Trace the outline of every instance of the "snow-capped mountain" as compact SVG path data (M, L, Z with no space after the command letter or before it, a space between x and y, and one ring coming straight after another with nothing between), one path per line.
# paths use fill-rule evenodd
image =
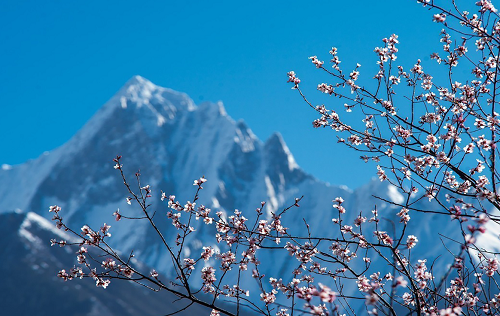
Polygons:
M142 77L136 76L127 82L123 88L95 114L92 118L70 141L53 151L21 165L4 167L0 172L0 211L6 212L18 209L24 212L33 212L49 218L48 207L55 204L62 206L62 215L70 226L77 227L87 224L96 227L113 221L112 213L119 208L125 216L139 215L139 209L126 203L127 192L111 160L117 155L123 155L124 172L133 180L134 173L140 169L142 184L150 184L157 202L152 205L152 210L163 216L167 206L159 201L160 190L169 194L174 194L181 203L192 199L195 191L192 181L203 175L208 179L199 202L215 210L230 214L236 209L243 211L246 217L251 217L262 200L267 202L265 209L269 214L294 203L294 199L303 195L301 206L287 213L284 224L291 231L304 233L304 218L317 236L338 237L338 230L330 220L337 214L332 207L332 198L343 197L347 211L344 221L351 224L360 211L368 212L377 206L381 216L398 223L397 213L399 208L375 199L372 194L397 203L402 202L403 197L390 185L377 179L354 191L342 186L329 185L314 178L299 167L281 136L275 133L265 142L260 141L243 121L236 122L229 117L222 104L205 103L197 105L185 94L157 86ZM133 250L138 259L172 277L171 262L145 221L121 221L112 224L113 242L123 252ZM412 213L409 230L421 240L415 250L415 256L438 257L442 248L434 247L439 233L450 236L457 236L457 224L442 225L442 216ZM283 252L272 258L272 264L263 267L265 276L279 276L279 272L288 270L297 266L297 262ZM198 252L205 241L214 242L213 232L202 223L196 223L196 240L187 245L190 252ZM166 218L156 221L170 242L175 239L175 229ZM438 206L422 201L423 208L430 209ZM357 291L353 281L350 289L347 285L345 291ZM388 233L393 229L389 222L384 222Z

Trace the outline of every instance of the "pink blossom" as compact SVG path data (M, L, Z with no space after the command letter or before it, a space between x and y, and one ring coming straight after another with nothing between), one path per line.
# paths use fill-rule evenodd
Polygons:
M121 215L119 209L116 210L118 211L116 211L111 215L115 216L115 220L118 221L120 220L122 216Z
M267 305L271 304L275 302L276 298L275 294L279 293L275 290L270 291L272 292L264 292L260 294L261 300L262 301Z
M317 56L312 56L308 58L312 61L312 62L317 68L321 68L324 63L325 62L323 62L319 60L318 60Z
M414 236L414 235L410 235L407 237L407 241L406 241L408 249L412 249L416 245L418 241L417 237Z

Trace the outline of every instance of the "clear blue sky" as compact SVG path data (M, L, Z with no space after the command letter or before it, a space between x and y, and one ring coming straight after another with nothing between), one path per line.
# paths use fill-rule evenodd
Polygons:
M381 39L395 33L400 36L399 62L406 67L420 58L427 62L429 54L438 47L440 26L432 22L432 14L412 0L308 1L129 1L5 0L0 2L0 136L0 164L18 164L62 145L132 76L138 74L159 85L188 93L196 103L223 100L229 115L236 119L244 119L258 137L265 141L275 130L281 132L300 166L321 180L356 187L364 183L375 174L375 166L364 165L358 158L359 154L337 144L335 134L330 131L313 129L311 122L317 116L286 83L286 72L294 69L302 80L302 85L317 102L333 106L335 100L326 98L315 90L316 84L329 80L315 69L307 58L313 54L328 61L328 50L337 45L343 66L350 68L357 62L363 65L360 78L372 78L376 60L372 48L381 45Z

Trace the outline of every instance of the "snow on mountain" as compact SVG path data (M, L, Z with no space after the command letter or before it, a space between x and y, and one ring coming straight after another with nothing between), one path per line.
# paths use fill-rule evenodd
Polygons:
M63 208L62 215L72 227L87 224L97 227L113 221L112 213L118 208L127 216L139 215L138 208L126 204L127 193L111 159L122 154L125 173L132 179L135 172L140 169L142 183L151 185L154 196L158 197L161 190L169 194L175 194L180 202L192 200L194 193L193 180L205 175L208 180L201 194L200 204L231 214L237 208L250 218L262 200L267 202L265 209L269 214L293 203L296 197L304 196L300 208L291 210L284 220L285 226L296 232L304 232L304 218L314 230L316 235L334 237L337 233L330 219L336 215L332 206L332 199L339 196L346 200L346 223L351 223L360 211L368 212L377 206L383 217L398 223L396 215L400 208L376 199L371 195L376 195L399 204L403 198L391 185L376 179L353 191L343 186L335 186L323 183L305 172L298 166L280 134L274 134L264 143L257 138L243 121L236 122L227 115L222 103L203 103L198 106L185 94L157 86L138 75L128 81L123 88L94 115L91 119L70 141L53 151L27 163L0 170L0 210L7 211L19 209L49 217L48 206L58 204ZM124 252L134 249L137 258L171 276L171 263L145 221L123 221L111 224L114 242ZM411 211L412 220L408 229L422 241L415 249L415 256L439 255L438 247L425 247L435 244L439 237L437 231L453 236L458 232L455 224L442 227L442 218L436 215L424 216ZM276 275L276 269L283 271L296 266L297 262L282 253L272 258L272 266L266 276ZM213 232L202 224L197 224L196 241L187 246L189 251L199 252L203 241L213 240ZM170 241L175 240L175 230L169 222L158 217L157 223ZM151 208L161 216L165 214L166 206L157 201ZM422 201L418 204L425 208L434 208L433 204ZM389 222L383 222L388 232L394 230ZM381 270L385 270L384 263L380 263Z

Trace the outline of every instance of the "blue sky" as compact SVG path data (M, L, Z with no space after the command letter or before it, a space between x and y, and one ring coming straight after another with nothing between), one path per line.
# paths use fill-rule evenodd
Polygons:
M320 179L331 183L359 187L375 174L375 166L363 164L356 153L336 143L336 135L331 131L313 129L311 123L317 116L287 84L286 72L292 70L297 72L310 98L333 108L342 105L332 98L327 98L315 90L316 84L329 81L307 59L311 54L328 61L328 52L332 46L338 47L343 66L350 70L358 62L362 64L361 79L373 77L376 59L372 49L382 44L381 39L395 33L399 35L400 44L399 63L407 67L419 58L428 63L430 53L438 49L440 26L432 22L432 14L412 0L308 1L128 1L5 0L0 2L0 136L0 164L18 164L62 145L132 76L138 74L159 85L188 93L196 103L222 100L229 115L236 119L244 119L258 137L264 141L276 130L282 134L300 166Z

